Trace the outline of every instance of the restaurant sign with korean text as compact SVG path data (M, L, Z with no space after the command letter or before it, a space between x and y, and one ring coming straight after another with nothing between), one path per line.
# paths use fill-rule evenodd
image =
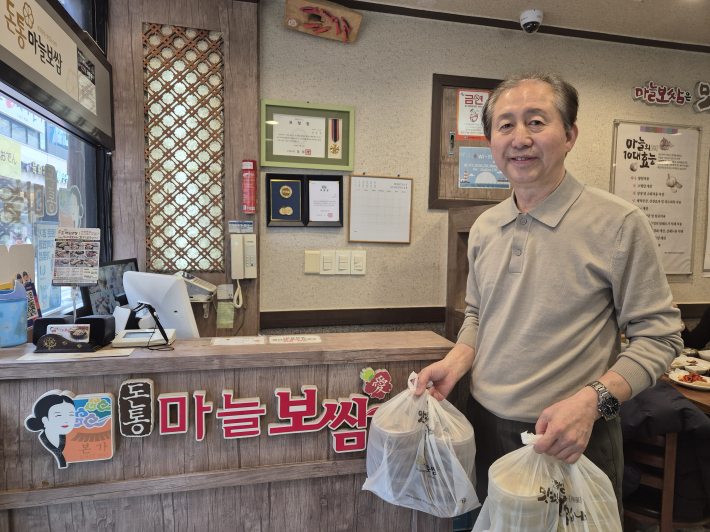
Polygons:
M690 90L673 85L667 86L650 80L645 86L636 86L633 90L633 100L641 100L650 105L672 105L683 106L692 104L693 109L697 112L704 112L710 110L710 83L703 81L698 81L694 88L694 96Z
M35 0L6 0L4 7L4 23L0 28L0 45L66 94L79 102L79 92L77 50L77 45L55 21L42 5Z
M267 403L277 415L279 422L269 423L266 430L268 437L330 430L333 450L338 453L365 451L367 444L367 424L381 403L370 404L370 396L354 392L346 398L323 399L319 407L317 386L301 385L298 396L289 388L275 388L273 399L264 402L258 397L238 397L232 389L224 389L216 399L220 408L216 408L205 389L188 392L165 392L155 396L155 384L151 379L137 378L124 381L120 386L117 401L111 393L97 393L78 396L70 391L52 390L37 399L25 423L27 429L36 433L40 442L54 458L59 468L64 470L70 462L110 459L113 455L115 447L114 421L117 413L118 433L124 437L141 438L150 436L155 425L160 436L191 433L198 444L207 437L208 416L212 414L219 425L221 436L226 440L259 437L262 432L262 418L267 414ZM392 387L387 370L366 368L362 374L365 392L373 398L383 399Z

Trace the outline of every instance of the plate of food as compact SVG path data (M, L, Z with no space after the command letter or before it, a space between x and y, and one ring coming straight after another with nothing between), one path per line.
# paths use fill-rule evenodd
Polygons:
M708 351L699 351L699 357L704 360L706 361L710 361L710 350L706 350Z
M710 391L710 378L701 376L701 375L683 370L677 370L669 373L669 378L678 384L686 387L706 391Z
M686 366L695 366L699 367L710 368L710 362L698 358L685 356L682 356L675 358L671 365L672 368L682 368Z

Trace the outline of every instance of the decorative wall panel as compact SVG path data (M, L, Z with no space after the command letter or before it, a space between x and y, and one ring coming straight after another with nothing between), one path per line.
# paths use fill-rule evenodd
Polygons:
M148 271L175 271L224 272L224 88L223 42L221 33L204 30L148 23L143 25L143 50L146 182L146 266Z

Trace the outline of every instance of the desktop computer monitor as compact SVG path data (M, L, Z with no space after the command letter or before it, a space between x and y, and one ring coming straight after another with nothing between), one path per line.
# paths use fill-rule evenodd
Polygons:
M141 303L147 303L155 309L159 320L164 329L176 329L176 338L199 338L199 334L190 302L185 282L181 277L167 275L127 271L123 275L123 285L131 310Z

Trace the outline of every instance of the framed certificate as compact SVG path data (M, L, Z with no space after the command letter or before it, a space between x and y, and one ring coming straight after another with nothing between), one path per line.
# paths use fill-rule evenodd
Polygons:
M295 174L266 174L267 222L267 226L304 226L303 180L304 176Z
M261 166L340 170L349 171L353 170L354 118L354 107L310 104L269 100L261 100Z
M324 226L343 226L343 175L310 175L305 177L305 185L304 189L306 210L306 225L315 227Z

